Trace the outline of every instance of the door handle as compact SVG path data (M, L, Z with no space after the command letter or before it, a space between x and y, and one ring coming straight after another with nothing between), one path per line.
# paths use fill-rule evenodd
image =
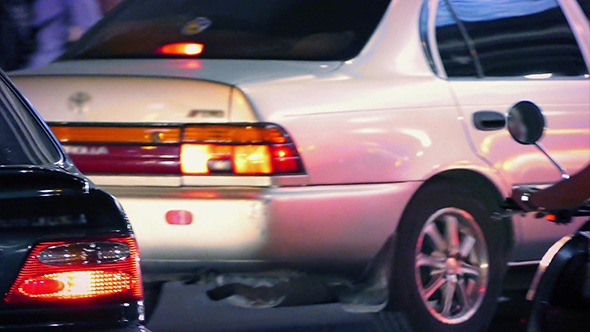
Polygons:
M495 111L478 111L473 114L473 124L478 130L485 131L491 131L503 129L506 125L506 119L505 115L499 112Z

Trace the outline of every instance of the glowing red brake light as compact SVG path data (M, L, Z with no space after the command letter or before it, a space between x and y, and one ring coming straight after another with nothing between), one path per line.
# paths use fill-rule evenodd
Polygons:
M132 276L124 272L95 271L81 270L75 271L45 274L27 279L18 287L18 293L30 298L46 300L61 300L91 298L117 294L128 291L133 287L132 280Z
M111 298L118 302L142 300L143 294L139 264L139 253L134 238L107 238L96 241L83 240L79 241L49 242L41 243L34 247L5 299L9 303L33 303L41 301L59 301L70 300L107 299Z
M237 174L269 174L273 173L273 166L272 159L269 147L265 145L238 145L234 146L222 145L218 146L213 144L183 144L181 148L181 169L184 174L234 173Z
M154 52L158 54L171 55L177 55L192 56L201 54L203 51L205 45L198 43L182 42L184 43L175 43L169 44L162 46Z
M197 125L184 127L180 157L181 173L191 175L219 174L254 175L302 174L303 170L301 160L295 147L289 136L280 127L273 125Z

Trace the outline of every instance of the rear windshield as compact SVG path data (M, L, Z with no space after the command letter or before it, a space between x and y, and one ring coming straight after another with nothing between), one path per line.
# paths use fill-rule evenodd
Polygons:
M41 124L10 88L4 76L0 73L0 167L5 166L27 166L31 165L42 166L51 166L61 160L61 155L51 139L41 126Z
M73 47L61 59L142 58L183 58L190 57L214 59L259 59L343 61L358 55L383 17L390 0L172 0L128 0L91 30ZM204 46L198 55L160 54L161 47L176 43L197 43Z

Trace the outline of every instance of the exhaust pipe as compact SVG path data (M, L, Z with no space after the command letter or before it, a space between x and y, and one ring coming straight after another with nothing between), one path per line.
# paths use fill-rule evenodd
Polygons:
M234 283L218 286L206 292L207 296L214 301L227 300L231 303L238 306L250 308L259 308L282 307L307 305L332 303L337 302L334 290L322 283L307 279L295 279L289 281L277 283L276 285L272 285L252 286L240 283Z

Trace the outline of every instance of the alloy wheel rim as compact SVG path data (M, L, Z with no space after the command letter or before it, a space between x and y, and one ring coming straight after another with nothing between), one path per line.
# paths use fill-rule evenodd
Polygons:
M486 293L489 269L489 258L485 238L479 226L471 214L458 208L444 208L434 213L425 223L418 239L415 254L415 273L418 290L423 303L433 317L446 324L459 324L471 318L478 310Z

